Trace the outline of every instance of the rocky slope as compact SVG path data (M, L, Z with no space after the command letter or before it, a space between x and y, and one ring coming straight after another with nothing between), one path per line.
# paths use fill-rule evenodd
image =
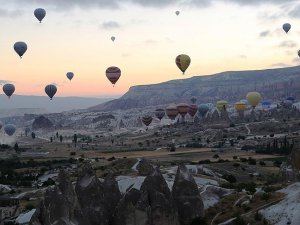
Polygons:
M297 90L300 86L300 66L294 67L276 69L248 71L225 72L213 75L205 76L197 76L186 79L170 81L159 84L135 86L130 88L128 92L119 99L113 100L97 106L89 108L89 110L100 110L107 111L121 109L127 109L169 104L173 102L177 103L182 102L189 102L191 97L194 96L198 99L198 103L215 102L221 99L225 99L231 102L234 102L245 98L247 92L256 90L262 93L265 98L270 99L278 99L287 95L292 95L296 97L300 97L300 92Z
M75 224L80 225L184 225L189 223L204 216L203 202L194 179L189 173L185 166L180 166L177 172L176 179L173 186L172 193L158 167L154 170L145 179L140 189L128 188L125 194L121 194L117 183L113 177L108 175L103 182L98 179L90 166L86 165L83 170L78 179L74 189L67 174L63 171L60 173L57 185L47 190L43 199L31 220L31 225L71 225Z

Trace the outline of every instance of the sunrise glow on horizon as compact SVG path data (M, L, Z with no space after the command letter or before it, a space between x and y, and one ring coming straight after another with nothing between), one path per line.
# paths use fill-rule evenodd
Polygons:
M16 87L15 94L24 95L45 95L44 90L45 85L53 83L57 84L58 89L57 96L108 96L122 95L132 86L165 82L169 80L188 78L192 76L213 74L224 71L266 69L278 67L294 66L299 64L297 53L300 48L297 40L300 33L300 5L294 1L270 1L266 4L256 1L249 5L237 0L225 1L226 0L204 1L208 3L200 5L200 1L164 1L155 1L150 5L145 1L111 1L114 3L104 3L107 1L86 1L64 4L57 0L37 3L32 0L24 2L19 0L7 1L0 0L2 13L0 18L2 27L0 39L0 55L1 59L0 76L1 83L12 82ZM115 87L106 79L105 71L108 66L118 66L122 72L121 77ZM175 64L175 57L180 54L188 54L191 58L191 64L184 76ZM13 49L13 44L18 41L25 41L29 48L21 60ZM39 7L46 8L47 14L42 23L38 22L33 14L34 9ZM292 30L286 35L282 29L281 25L286 22L292 23ZM70 71L74 72L75 76L72 81L67 80L66 73ZM112 43L111 36L115 36L116 40ZM176 10L180 10L180 15L175 15Z

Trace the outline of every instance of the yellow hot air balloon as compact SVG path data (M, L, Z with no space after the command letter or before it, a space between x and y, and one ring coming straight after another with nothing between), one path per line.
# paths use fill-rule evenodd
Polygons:
M178 66L178 67L183 73L183 75L189 66L191 62L191 60L189 56L184 54L182 54L177 56L175 61L177 66Z
M249 92L246 97L247 99L249 104L254 108L258 105L262 98L260 93L256 92Z
M216 105L216 106L219 111L226 111L228 104L228 102L224 100L220 100L222 101L218 101Z
M245 111L247 107L245 103L241 102L237 102L236 104L235 102L235 108L237 112L244 112Z

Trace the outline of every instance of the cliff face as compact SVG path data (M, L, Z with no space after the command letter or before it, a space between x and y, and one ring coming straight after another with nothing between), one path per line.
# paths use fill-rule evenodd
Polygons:
M91 167L86 166L78 179L74 189L67 174L63 171L59 174L59 184L54 187L48 189L41 203L31 221L30 225L48 225L52 224L59 225L71 225L75 224L80 225L184 225L204 216L204 212L202 200L196 184L193 178L184 166L179 167L173 187L173 193L169 190L168 186L159 169L157 168L145 178L140 190L131 188L122 196L119 190L118 185L112 176L108 175L103 182L99 181Z
M199 103L215 102L221 99L225 99L230 102L234 102L244 98L249 91L258 90L266 99L278 99L287 95L291 95L300 97L300 92L296 90L300 88L300 66L296 67L266 70L231 72L226 72L208 76L197 76L181 80L174 80L158 84L137 86L131 87L129 91L119 99L114 100L91 108L88 110L106 110L127 109L168 104L172 103L189 102L192 96L197 98Z
M43 129L49 129L53 128L53 124L49 119L44 116L41 116L37 117L34 121L32 125L32 129L34 130Z

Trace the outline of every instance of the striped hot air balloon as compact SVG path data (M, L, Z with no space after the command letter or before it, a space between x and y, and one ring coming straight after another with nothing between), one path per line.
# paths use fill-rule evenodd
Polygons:
M153 119L151 116L145 115L147 116L143 116L142 118L142 122L148 127L151 123Z
M160 121L165 115L165 110L163 109L156 109L155 111L155 115Z
M182 117L183 119L188 112L189 110L189 105L184 103L181 103L177 105L178 112Z
M49 84L51 85L47 85L45 88L45 92L49 97L51 101L52 99L56 93L57 91L57 87L53 84Z
M192 117L194 117L196 114L198 110L198 108L196 104L191 104L190 106L189 104L189 109L188 114Z
M121 70L117 67L113 66L106 69L106 75L108 79L113 85L114 86L119 79L121 75Z
M174 104L171 105L166 108L166 113L168 117L172 120L176 120L174 119L176 118L178 114L178 110L176 105Z

